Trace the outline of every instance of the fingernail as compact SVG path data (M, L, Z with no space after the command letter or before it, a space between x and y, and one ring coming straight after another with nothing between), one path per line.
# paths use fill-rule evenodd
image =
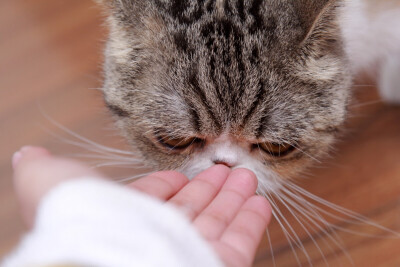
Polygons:
M12 159L12 167L15 169L22 157L24 152L25 153L28 150L32 148L33 147L28 145L26 146L21 147L18 151L13 154Z
M12 167L15 169L19 162L22 157L22 155L21 151L18 151L14 153L12 157Z
M23 146L19 151L22 153L23 153L32 148L33 148L33 146L25 145L27 146Z

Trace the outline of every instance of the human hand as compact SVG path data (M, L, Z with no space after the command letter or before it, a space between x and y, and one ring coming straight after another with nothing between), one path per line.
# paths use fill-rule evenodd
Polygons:
M256 250L270 217L271 210L269 204L264 198L254 195L257 185L256 176L251 172L244 169L239 169L232 171L227 167L222 165L216 165L200 174L189 182L185 175L172 171L158 172L129 184L128 187L141 191L180 208L193 223L193 225L203 236L214 249L224 263L228 266L250 266L253 261ZM14 180L16 189L21 205L23 216L28 226L33 226L37 206L44 195L55 186L64 181L83 176L102 177L99 173L78 162L53 156L46 150L42 148L26 147L15 154L13 161L15 172Z

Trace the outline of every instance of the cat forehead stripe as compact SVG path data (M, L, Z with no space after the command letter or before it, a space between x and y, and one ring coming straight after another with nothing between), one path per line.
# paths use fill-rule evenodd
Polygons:
M250 44L251 47L244 47L243 41L245 40L249 32L255 33L258 27L262 27L259 11L262 1L246 2L247 11L244 10L245 5L244 1L173 1L168 4L166 3L162 5L166 12L165 17L172 16L176 24L183 24L184 30L180 27L176 26L177 30L172 34L176 47L180 50L188 54L192 55L196 52L194 48L199 46L200 41L202 48L206 50L207 58L208 61L202 66L208 72L208 80L213 84L215 96L219 101L220 105L224 106L223 110L227 113L232 113L233 107L242 102L246 77L246 60L249 59L250 64L256 65L259 63L257 59L259 51L258 44ZM194 88L196 92L201 98L217 128L221 128L221 122L217 119L222 119L226 116L219 116L212 111L216 108L220 110L220 107L210 106L205 94L201 94L203 85L197 81L202 80L196 78L196 82ZM188 26L198 22L199 26L195 32L188 30ZM220 16L216 10L218 8L223 8L225 16ZM247 30L243 26L246 21L247 17L251 17ZM255 109L258 104L251 104L248 113ZM249 118L251 114L247 114L245 121ZM205 15L213 15L207 19ZM198 34L198 38L193 36ZM254 92L258 95L258 90ZM188 75L193 78L192 74ZM255 102L260 100L254 99Z
M233 20L237 20L242 22L251 21L251 22L242 26L247 26L253 34L257 29L265 27L264 22L264 18L262 14L260 14L262 4L266 1L262 0L257 0L249 1L239 0L235 1L229 0L195 0L181 1L183 0L166 1L156 0L155 3L161 9L163 9L166 15L171 17L181 24L188 25L193 24L202 20L204 16L216 14L219 15L225 15Z

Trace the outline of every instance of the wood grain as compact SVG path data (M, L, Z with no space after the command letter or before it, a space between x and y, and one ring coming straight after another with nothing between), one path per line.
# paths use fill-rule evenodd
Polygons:
M18 214L18 208L12 188L10 158L14 151L24 144L44 145L55 153L69 155L80 150L59 140L54 134L68 139L72 138L54 125L47 116L76 132L100 143L116 147L127 147L113 128L111 119L103 106L101 93L95 89L101 86L101 69L103 42L106 37L100 10L90 0L1 0L0 5L0 160L0 256L4 255L14 247L24 230ZM353 118L346 124L347 132L335 147L332 157L310 170L305 177L299 177L296 182L315 195L359 213L391 229L400 232L400 107L390 106L380 103L374 87L364 86L355 88L358 101L352 108ZM336 232L355 265L335 245L323 240L322 232L313 233L312 237L321 247L325 260L310 238L287 212L287 216L295 229L315 266L400 266L400 239L387 238L373 238L351 234L341 231ZM297 266L295 256L275 220L269 229L277 266ZM254 266L272 266L272 258L266 237L260 246ZM332 220L333 224L346 230L356 231L381 235L385 233L364 225L356 225L340 220ZM104 169L115 177L123 177L133 174L135 170ZM302 265L308 265L306 258L299 248L294 247ZM364 80L359 84L371 84Z

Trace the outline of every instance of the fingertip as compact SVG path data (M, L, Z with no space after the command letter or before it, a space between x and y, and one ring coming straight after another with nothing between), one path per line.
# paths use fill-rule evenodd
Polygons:
M40 147L25 146L15 153L13 157L14 172L13 179L14 187L18 200L20 203L23 217L28 226L31 227L35 217L37 207L44 195L60 183L73 179L83 177L95 177L102 178L103 176L94 170L83 164L73 160L52 156L48 150Z
M193 179L202 179L205 177L213 177L220 176L227 177L231 170L230 168L222 164L216 164L203 171Z
M230 168L226 166L221 164L217 164L203 171L196 176L193 180L201 180L206 181L210 183L219 188L224 184L228 176L231 172Z
M12 165L13 169L16 169L22 157L22 153L20 151L16 151L16 153L15 151L12 157Z
M233 172L237 172L243 174L241 175L246 175L253 178L254 179L256 179L256 176L254 172L246 168L238 168L233 170L235 171Z
M217 164L209 168L212 171L226 173L230 173L231 171L231 170L228 166L221 164Z
M12 163L13 169L15 169L25 162L32 159L36 159L42 157L51 155L50 154L50 152L46 149L41 147L29 146L24 146L14 153L12 157Z
M240 168L233 170L231 174L229 175L228 179L233 179L237 180L235 182L240 184L241 187L250 189L250 190L255 192L257 188L258 184L258 181L256 175L250 170L243 168Z

